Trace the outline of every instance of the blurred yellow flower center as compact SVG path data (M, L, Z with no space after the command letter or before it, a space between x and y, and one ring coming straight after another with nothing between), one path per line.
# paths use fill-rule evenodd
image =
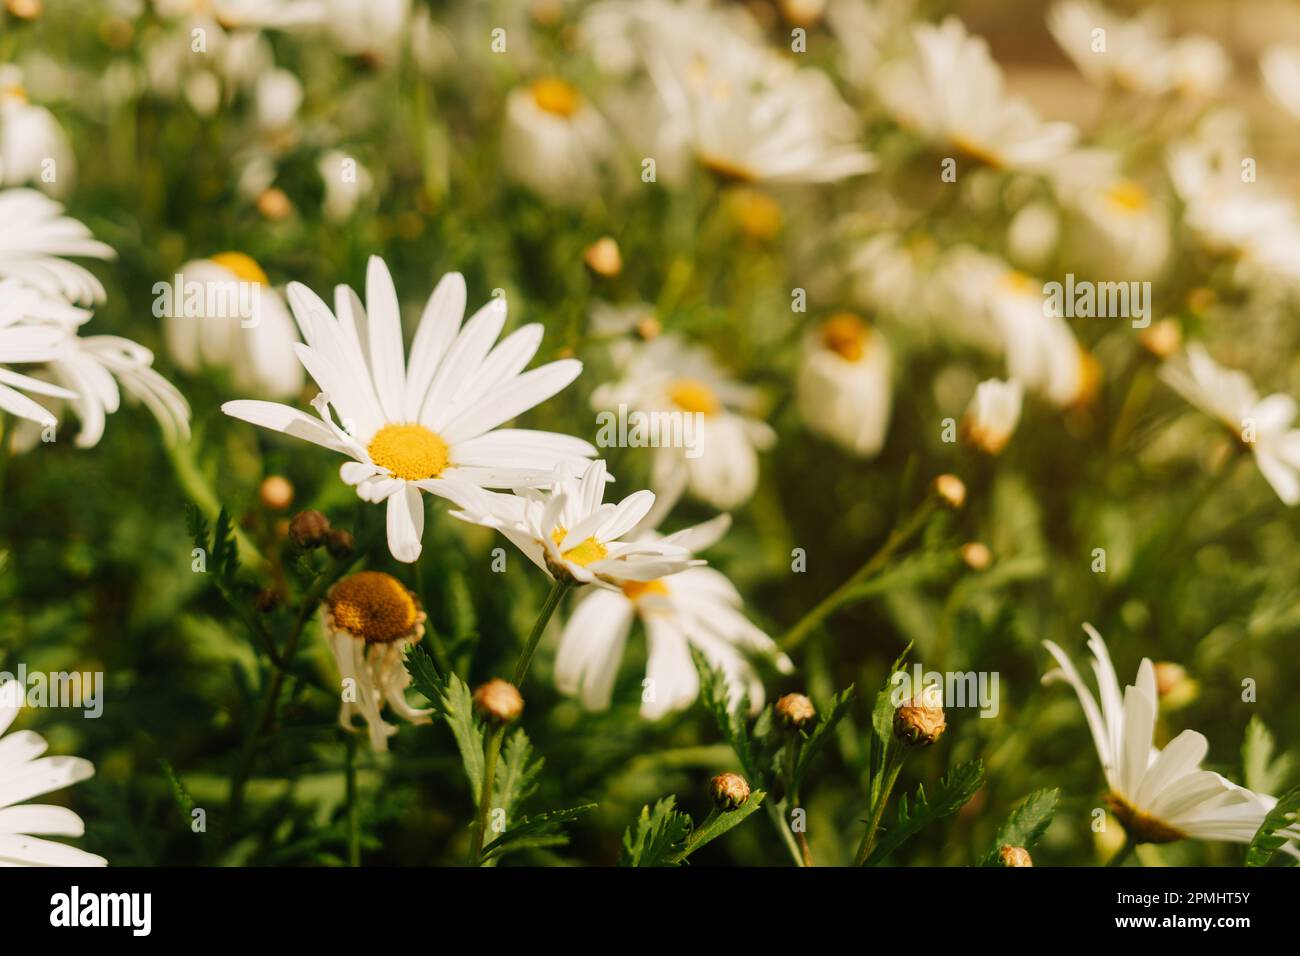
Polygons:
M414 424L388 424L377 431L371 440L367 449L371 459L376 465L388 469L394 477L411 481L438 477L448 462L448 447L442 438L422 425Z
M674 383L668 391L668 398L683 411L714 415L720 411L721 404L715 392L707 384L695 379L681 379Z
M1001 276L1001 282L1005 289L1013 294L1024 295L1031 293L1034 288L1034 283L1030 276L1017 270L1009 270Z
M603 544L593 537L589 537L569 550L561 552L561 556L566 560L583 567L606 557L608 550ZM552 532L552 539L558 549L567 535L567 530L558 525Z
M406 588L392 576L381 572L365 571L344 578L331 589L327 599L335 624L370 643L387 643L405 635L411 634L419 621L420 609L414 598Z
M1147 192L1140 184L1130 180L1122 180L1112 185L1106 192L1106 196L1110 203L1124 213L1134 213L1143 211L1149 204L1149 197Z
M753 183L757 181L757 175L747 168L725 157L707 153L701 153L698 157L700 164L706 169L720 178L727 181L745 183Z
M530 88L535 103L541 110L567 119L577 112L581 104L581 96L573 86L558 78L550 77L535 81Z
M769 240L775 237L780 230L782 219L780 206L771 198L756 190L737 186L729 193L728 203L733 216L744 234L752 239Z
M961 135L952 137L952 144L960 151L972 158L994 167L1000 167L1002 163L1001 157L996 154L990 147Z
M823 344L849 362L858 362L865 353L865 344L870 331L866 324L856 315L850 312L841 312L835 314L822 325L821 332Z
M224 268L234 274L240 280L257 283L265 286L269 284L268 277L255 260L243 253L231 251L222 253L212 256L210 261Z
M626 597L634 601L647 594L666 596L668 592L667 585L659 579L648 581L625 581L621 584L621 588Z
M1185 838L1186 834L1156 818L1142 812L1117 795L1111 793L1104 796L1104 801L1135 843L1169 843Z

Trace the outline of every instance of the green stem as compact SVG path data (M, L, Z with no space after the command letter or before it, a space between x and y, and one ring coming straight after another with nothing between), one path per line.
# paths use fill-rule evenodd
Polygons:
M573 585L569 582L556 580L536 620L517 661L513 681L516 687L521 687L545 628L564 595Z
M487 820L491 803L495 772L506 729L506 724L499 724L492 732L487 741L483 776L475 834L471 849L470 864L474 866L482 866L482 853L487 827Z
M800 743L799 738L792 732L786 741L786 768L787 804L788 808L798 808L800 804L797 782L795 778L796 772L798 751ZM794 833L799 852L799 863L805 867L811 867L815 865L812 857L810 848L804 831L800 830Z
M859 848L854 865L864 866L876 842L876 835L886 806L906 757L906 752L899 752L891 765L887 765L882 788L874 806L868 823L868 827Z
M1126 861L1135 851L1136 845L1126 833L1123 845L1115 855L1106 865L1108 867L1121 867Z
M929 496L916 510L903 525L893 531L878 551L847 580L800 619L782 638L779 643L783 650L789 651L800 645L826 617L841 605L855 588L882 569L897 551L921 529L938 504L934 496Z
M360 867L360 846L359 807L357 793L356 752L356 735L349 733L345 733L347 821L348 841L348 865L352 867Z

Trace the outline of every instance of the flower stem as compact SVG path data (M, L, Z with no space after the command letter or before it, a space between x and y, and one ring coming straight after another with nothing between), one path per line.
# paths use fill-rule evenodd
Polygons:
M1119 867L1123 865L1136 849L1136 845L1126 832L1124 842L1119 850L1106 865L1108 867Z
M474 866L482 866L482 854L487 826L487 820L492 798L492 793L496 768L506 728L505 723L495 727L487 740L482 785L480 796L475 834L471 847L470 863Z
M348 865L352 867L360 867L360 846L359 809L357 793L356 754L356 736L349 733L345 734L347 823L348 837Z
M572 584L568 582L556 580L553 585L527 639L518 659L514 674L513 682L517 687L521 686L529 668L532 659L546 626L561 600Z
M883 785L871 813L867 830L862 839L855 861L855 865L864 866L876 842L876 837L883 814L891 793L906 757L906 752L899 752L891 764L886 767Z
M792 734L786 742L786 766L787 806L792 809L799 807L798 789L795 785L795 775L799 743L799 739ZM802 866L811 867L815 865L811 853L810 847L807 841L806 834L803 830L795 831L795 838L799 851L799 860Z
M937 500L931 494L913 513L904 524L896 528L877 552L850 577L834 591L804 615L779 641L781 649L789 651L800 645L825 618L845 602L855 588L884 568L895 552L917 533L937 506Z

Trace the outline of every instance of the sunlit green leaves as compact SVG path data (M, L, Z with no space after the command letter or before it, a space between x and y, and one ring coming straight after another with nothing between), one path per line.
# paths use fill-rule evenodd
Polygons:
M1008 818L999 829L994 839L992 847L981 865L990 866L996 864L1000 848L1006 846L1028 848L1037 843L1051 822L1059 799L1059 789L1042 789L1032 793L1013 809Z
M1278 831L1300 824L1300 787L1296 787L1282 796L1274 808L1265 818L1248 847L1245 862L1248 867L1262 866L1268 863L1287 841L1287 837L1279 835ZM1294 858L1290 858L1291 865L1295 865Z
M964 805L983 783L983 765L978 759L959 765L934 786L932 796L927 797L924 785L919 785L913 801L909 801L905 795L899 796L896 822L885 829L867 860L865 865L874 865L880 862L910 838L929 825L954 813Z

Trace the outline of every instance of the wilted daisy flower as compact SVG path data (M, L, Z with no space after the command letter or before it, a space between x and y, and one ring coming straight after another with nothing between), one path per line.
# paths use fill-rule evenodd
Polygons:
M14 277L48 294L63 296L74 304L85 305L104 300L105 292L101 282L82 266L66 261L64 257L111 258L116 254L109 246L94 239L89 229L79 221L63 215L62 205L32 189L0 189L0 278Z
M1044 683L1063 678L1074 688L1085 715L1109 790L1105 800L1134 843L1165 843L1187 838L1249 843L1276 801L1235 785L1218 774L1199 769L1209 747L1203 734L1186 729L1161 750L1152 745L1159 704L1153 662L1143 658L1135 682L1122 692L1104 641L1091 625L1085 624L1100 696L1100 706L1066 654L1051 640L1043 643L1061 668L1044 676Z
M888 62L877 70L876 89L885 106L903 126L941 147L949 147L996 168L1039 170L1066 152L1076 139L1076 128L1065 122L1043 122L1024 100L1004 94L1002 72L990 55L985 40L970 35L960 20L950 16L941 25L919 24L913 28L914 51L909 58Z
M575 201L599 192L599 173L611 150L610 134L604 119L578 90L563 79L548 75L516 89L507 96L505 124L501 149L503 169L509 176L541 195L560 201Z
M834 441L856 456L865 457L875 456L882 448L889 422L892 399L891 361L888 344L878 330L871 328L854 313L842 312L834 315L805 336L803 355L797 382L797 398L801 415L812 431Z
M104 858L41 836L84 836L84 823L76 813L62 806L22 803L30 798L61 789L89 778L94 774L94 766L82 757L42 756L47 748L46 740L34 731L24 730L4 736L0 743L0 866L107 866ZM16 699L22 692L16 681L0 685L0 737L8 730L22 705L21 699Z
M1016 429L1021 412L1023 395L1021 384L1017 381L1006 382L994 379L979 383L964 416L961 427L963 438L972 446L989 455L999 455Z
M465 496L463 510L451 512L457 518L499 530L535 564L557 580L575 584L594 584L614 588L624 580L650 581L702 562L693 561L690 551L668 539L637 541L626 540L628 535L649 512L655 501L654 493L644 490L631 494L616 505L603 502L605 484L609 479L603 459L590 462L580 474L571 466L559 466L550 489L518 488L513 495L472 490Z
M14 64L0 65L0 184L34 184L52 195L67 195L75 174L75 164L70 144L62 128L52 114L44 107L31 104L24 86L22 70Z
M643 344L633 345L623 356L623 379L599 386L591 396L595 409L616 410L621 404L631 411L673 413L682 417L683 447L662 446L655 450L654 488L661 489L673 486L680 472L686 473L691 495L722 510L744 504L753 493L758 481L758 451L771 447L776 435L766 423L743 413L755 404L757 390L733 381L718 366L706 349L688 344L675 335L665 334Z
M387 738L398 730L383 719L381 712L386 704L396 715L414 724L429 723L431 711L413 708L407 701L404 692L412 681L404 663L407 648L422 639L427 616L415 595L388 573L364 571L343 578L330 589L320 611L321 626L334 655L343 685L339 721L345 730L354 731L353 717L358 714L365 720L371 744L376 751L387 751Z
M1090 0L1068 0L1054 6L1048 14L1048 27L1061 47L1088 80L1100 85L1113 84L1121 89L1151 96L1173 93L1196 97L1211 96L1221 90L1231 74L1230 61L1220 45L1207 36L1195 34L1172 39L1167 36L1159 14L1149 11L1139 17L1125 18Z
M1300 120L1300 50L1293 46L1278 44L1267 48L1260 56L1260 67L1265 87L1275 102L1288 112L1295 119Z
M505 300L493 299L461 326L466 298L464 279L456 272L444 276L428 300L407 361L404 352L399 302L386 264L373 256L367 269L366 307L346 285L336 288L334 313L308 287L291 282L287 295L306 344L296 344L293 350L322 391L313 402L319 419L286 405L248 399L223 404L226 414L327 447L353 459L341 467L340 476L364 501L386 502L389 550L399 561L412 562L419 558L424 518L422 490L459 503L465 489L548 485L559 462L581 462L596 452L589 443L563 434L498 427L557 393L579 374L582 364L569 358L522 372L541 344L542 325L524 326L493 347L506 321Z
M769 658L784 674L794 669L789 659L778 650L774 641L745 617L741 595L723 574L711 568L694 567L650 581L623 579L616 589L592 589L575 607L563 630L555 664L555 680L562 693L579 697L586 709L607 709L633 619L641 619L649 646L640 714L651 721L690 704L698 695L698 675L689 650L695 648L724 673L733 706L747 694L752 712L762 708L765 688L750 659L753 654ZM726 515L662 538L650 529L650 514L628 538L679 545L693 555L711 546L725 534L731 519Z
M1261 399L1245 373L1218 365L1199 342L1187 346L1185 359L1170 360L1161 367L1161 377L1190 403L1223 423L1243 445L1251 450L1261 473L1286 505L1300 504L1300 428L1293 427L1298 409L1295 399L1281 392Z
M180 294L174 297L164 325L168 349L177 366L194 375L203 365L230 369L234 388L275 399L295 395L303 385L302 368L292 349L298 338L289 309L258 264L244 253L229 252L186 263L179 270Z

